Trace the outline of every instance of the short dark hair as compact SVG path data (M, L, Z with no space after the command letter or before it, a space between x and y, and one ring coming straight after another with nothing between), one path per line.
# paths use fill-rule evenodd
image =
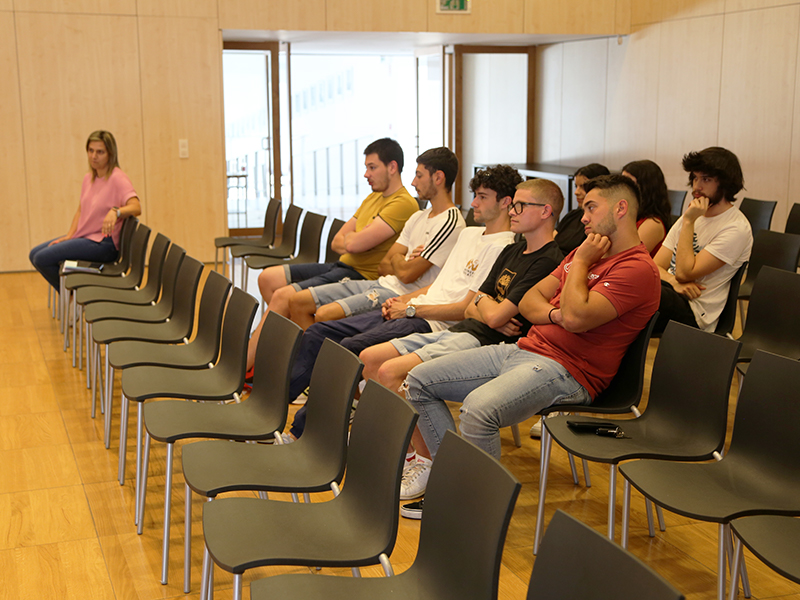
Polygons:
M669 221L671 210L667 185L662 170L655 162L647 159L629 162L621 170L629 173L634 177L639 188L640 196L638 218L659 218L666 229L669 229Z
M516 190L516 186L524 180L517 170L507 165L502 164L477 171L469 184L470 190L475 194L480 187L496 191L498 201L505 197L509 197L513 198Z
M364 151L364 155L377 154L379 159L384 165L388 165L392 161L396 162L398 168L398 172L401 173L404 165L404 156L403 151L398 142L390 138L381 138L369 144Z
M445 176L445 187L449 192L458 174L459 164L458 158L452 151L445 147L440 147L427 150L417 157L416 162L427 169L432 177L436 171L442 171Z
M685 171L689 173L689 186L693 186L693 179L692 172L701 173L718 179L723 196L728 201L733 202L736 194L744 188L744 178L740 163L736 155L727 149L719 147L710 147L698 152L690 152L683 157L682 165Z
M609 197L628 196L629 203L633 212L634 216L638 215L638 208L640 201L640 192L637 183L628 177L620 174L610 174L597 177L591 179L583 186L587 194L593 189L601 190L609 193L601 194L604 198Z
M604 165L597 163L592 163L577 169L572 177L583 176L589 179L610 174L609 169Z

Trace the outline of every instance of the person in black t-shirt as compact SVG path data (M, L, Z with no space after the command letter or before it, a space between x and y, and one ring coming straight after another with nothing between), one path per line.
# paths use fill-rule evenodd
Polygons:
M586 238L584 226L581 220L583 216L582 204L586 194L583 187L587 181L596 177L609 174L608 168L598 163L592 163L576 170L574 175L575 195L577 202L577 207L566 214L561 220L556 227L555 240L562 252L565 256L579 246Z

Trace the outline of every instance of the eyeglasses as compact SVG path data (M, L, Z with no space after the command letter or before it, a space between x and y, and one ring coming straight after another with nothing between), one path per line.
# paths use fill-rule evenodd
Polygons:
M510 208L512 209L515 215L520 215L526 206L539 206L541 207L548 206L548 204L540 203L534 203L528 202L516 201L511 204Z

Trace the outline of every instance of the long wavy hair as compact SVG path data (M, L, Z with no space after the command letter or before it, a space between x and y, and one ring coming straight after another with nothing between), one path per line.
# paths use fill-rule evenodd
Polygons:
M622 171L629 173L635 178L640 190L640 201L638 215L638 219L649 218L656 218L660 220L665 228L669 228L669 221L671 210L671 205L669 201L668 190L662 170L656 163L650 160L637 160L624 165Z

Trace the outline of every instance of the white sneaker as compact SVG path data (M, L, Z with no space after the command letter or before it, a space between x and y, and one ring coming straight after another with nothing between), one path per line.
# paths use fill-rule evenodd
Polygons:
M541 438L542 430L542 420L541 418L530 428L530 437L536 439Z
M417 456L416 460L404 473L401 481L400 500L409 500L417 498L424 495L432 464L432 460Z

